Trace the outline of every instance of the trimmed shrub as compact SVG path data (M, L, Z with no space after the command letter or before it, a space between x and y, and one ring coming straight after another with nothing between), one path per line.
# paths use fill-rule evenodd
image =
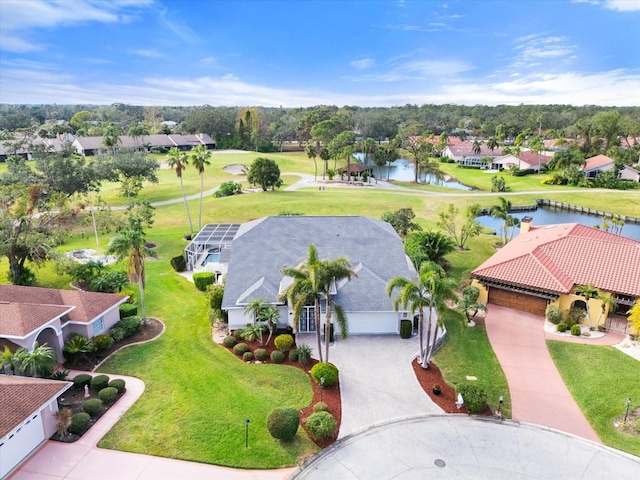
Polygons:
M306 422L306 426L309 433L312 438L317 441L321 441L330 438L337 428L337 423L332 414L327 411L320 411L310 415Z
M72 433L80 435L86 431L89 425L90 419L90 415L85 412L81 412L73 415L71 422L71 424L68 429Z
M92 379L92 376L88 374L79 374L73 378L73 383L75 388L82 388L86 385L89 385Z
M318 385L321 385L321 378L324 378L324 387L330 387L335 384L338 380L339 376L339 372L337 367L330 363L325 362L321 362L313 366L310 372L311 375Z
M472 383L463 384L458 390L457 393L462 395L464 402L464 406L472 413L478 413L483 411L487 405L487 395L485 389L478 385Z
M118 342L124 339L125 335L124 330L120 327L118 327L114 325L109 331L109 335L113 338L115 342Z
M241 184L233 181L228 181L222 183L219 188L213 195L217 198L239 194L241 193Z
M202 291L206 291L207 287L214 284L216 279L216 274L211 272L197 272L193 274L193 280L195 285L198 290Z
M233 347L233 351L236 355L241 356L250 351L250 349L246 343L238 343Z
M401 320L400 327L400 338L404 339L408 339L411 338L412 332L412 322L409 320Z
M106 404L110 404L114 402L118 394L118 390L114 387L107 387L100 390L98 394L101 401Z
M290 351L289 352L288 356L290 361L295 362L297 362L299 359L299 353L297 348Z
M63 348L63 353L66 359L72 360L87 354L93 351L93 343L87 337L77 334L73 334L65 341Z
M108 376L106 375L98 375L94 377L93 377L90 382L90 386L93 390L98 391L102 390L104 388L108 387L108 384L110 380Z
M291 407L275 408L269 415L267 419L267 427L271 435L275 438L285 442L291 441L296 435L299 425L299 414L297 409Z
M566 317L565 322L571 326L580 323L584 317L586 313L584 309L573 307L569 309Z
M270 357L272 362L278 364L284 362L285 358L285 354L278 350L276 350L271 353Z
M136 316L131 316L122 319L118 322L110 329L110 333L113 338L117 340L114 334L114 329L119 333L124 336L120 339L129 337L139 332L142 324L141 318Z
M563 314L559 307L553 305L549 305L546 309L545 314L547 320L556 325L562 322Z
M100 334L92 338L92 342L94 347L94 352L100 353L105 351L112 347L114 343L114 339L108 334Z
M186 263L185 259L183 255L181 255L171 258L170 263L175 272L183 272L186 268Z
M281 351L288 351L292 346L294 342L293 336L288 334L281 334L276 337L274 341L274 345Z
M322 411L327 411L329 410L328 405L324 402L317 402L313 407L313 412L316 413Z
M226 336L223 340L223 345L227 348L232 348L237 344L237 340L234 336L228 335L230 336Z
M138 306L133 304L127 303L125 303L119 306L120 318L121 319L123 319L129 317L136 316L138 312Z
M572 336L580 336L581 334L581 329L580 325L576 324L574 325L572 325L570 331Z
M248 362L253 360L253 353L249 351L247 352L246 352L242 355L243 359L243 360Z
M298 361L300 365L307 365L310 363L311 359L312 350L310 346L304 344L298 346L296 350L298 354Z
M96 416L99 413L103 403L101 399L90 399L83 402L82 407L84 411L92 417Z
M268 357L268 353L266 349L258 348L260 349L257 349L253 352L256 360L261 361L266 361Z
M567 331L569 328L569 327L566 322L562 322L557 325L557 331L562 333Z
M115 380L111 380L108 384L108 387L116 388L119 394L120 393L124 393L126 390L125 384L126 386L125 380L121 379L113 379Z

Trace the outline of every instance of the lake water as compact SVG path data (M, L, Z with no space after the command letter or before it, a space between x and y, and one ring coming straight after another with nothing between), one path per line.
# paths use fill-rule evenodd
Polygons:
M522 219L525 215L533 218L533 226L547 225L565 223L580 223L589 226L602 225L603 221L600 217L593 216L577 213L545 208L538 208L536 211L512 213L513 216ZM477 217L482 225L492 229L496 232L496 235L501 235L503 222L499 219L494 218L488 215ZM640 225L636 224L626 223L622 229L620 235L640 241ZM517 226L514 236L520 232ZM609 232L616 233L610 227ZM508 233L511 235L511 228Z
M355 156L360 163L372 167L374 175L381 180L391 180L411 182L414 181L415 175L414 163L407 159L399 159L393 162L389 166L377 167L372 160L365 160L364 154L356 152ZM421 183L469 191L473 189L454 180L449 180L450 177L440 174L420 173L418 181Z

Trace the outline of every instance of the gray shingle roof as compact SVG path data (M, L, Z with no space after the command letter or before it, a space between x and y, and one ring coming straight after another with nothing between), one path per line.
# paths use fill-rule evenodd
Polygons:
M277 290L283 277L281 271L284 266L295 267L307 259L309 243L315 243L320 259L333 259L345 255L359 276L339 286L336 300L347 312L392 311L393 306L385 291L387 281L395 276L415 278L415 272L406 258L401 240L389 223L361 216L275 216L264 218L243 224L233 240L222 308L242 308L250 300L261 297L272 302L277 302Z

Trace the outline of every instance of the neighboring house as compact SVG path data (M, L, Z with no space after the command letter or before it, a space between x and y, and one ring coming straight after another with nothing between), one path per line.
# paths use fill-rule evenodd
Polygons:
M614 169L615 165L615 160L608 157L604 155L596 155L598 156L591 157L585 160L585 165L581 168L586 178L596 178L598 174L607 171Z
M72 142L74 137L71 135L66 135L61 138L45 139L47 138L36 138L28 143L21 144L14 141L0 141L0 162L4 162L7 160L8 156L15 155L21 156L27 160L33 160L33 153L31 145L44 145L47 151L52 152L61 152L65 146Z
M486 145L481 145L480 152L476 154L473 150L473 142L456 142L456 144L450 144L442 151L442 156L453 159L455 162L465 166L482 166L491 167L483 159L487 158L496 159L503 155L502 148L498 147L493 150L489 149Z
M640 182L640 168L640 163L634 167L632 166L625 166L621 171L619 175L619 179L630 180L636 182Z
M202 133L200 134L184 135L174 134L157 134L134 137L124 135L119 137L119 142L115 147L116 152L121 148L144 151L148 148L161 147L168 149L175 147L183 151L187 151L199 145L203 145L210 150L216 148L216 142L207 134ZM76 152L84 156L89 156L110 153L110 150L103 145L103 136L97 136L93 137L77 137L73 143Z
M72 383L59 381L18 376L0 375L0 478L4 478L32 452L42 443L56 432L56 414L58 410L57 398L73 385Z
M34 287L7 285L0 285L0 338L10 342L18 347L23 347L32 352L36 341L40 345L45 343L53 348L59 360L63 360L62 350L64 343L69 336L75 333L91 338L96 335L107 332L119 319L119 305L128 301L126 296L77 290L62 290Z
M342 256L347 257L357 275L349 281L345 280L335 285L334 300L344 308L349 320L349 332L353 334L398 333L401 319L410 317L407 311L395 312L392 301L386 294L387 281L396 276L415 278L416 272L405 253L401 239L388 223L361 216L271 216L240 225L231 244L222 308L228 312L229 329L238 329L253 321L252 317L244 314L244 308L250 301L261 298L277 306L280 313L279 325L295 327L291 307L279 296L292 282L291 278L282 276L283 267L297 267L307 259L309 244L315 243L320 259L332 260ZM313 306L307 306L299 321L299 332L315 332ZM325 306L323 302L321 315L324 323Z
M539 155L530 151L524 151L517 155L512 154L504 155L493 160L491 167L494 169L508 169L514 166L521 170L532 169L536 171L541 167L547 164L552 159L548 155Z
M628 238L576 223L531 227L531 218L524 218L521 225L521 233L472 272L475 285L481 288L481 301L542 315L550 303L566 311L573 306L586 307L584 298L575 294L576 287L589 284L595 286L602 296L613 296L617 303L617 313L625 313L640 296L640 242ZM592 299L589 303L592 324L601 316L601 300ZM602 314L601 323L605 320L609 312Z

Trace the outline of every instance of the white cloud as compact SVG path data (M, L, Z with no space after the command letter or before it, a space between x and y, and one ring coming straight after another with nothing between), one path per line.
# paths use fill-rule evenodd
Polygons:
M609 9L618 11L622 12L629 11L640 11L640 0L607 0L605 5Z
M373 59L369 58L362 58L364 59L360 59L352 61L348 64L351 66L358 69L367 69L372 67L375 66L375 62Z
M129 53L140 56L148 58L162 58L165 56L161 53L154 49L135 49L130 51Z
M358 81L368 81L397 82L411 80L420 80L452 77L470 70L474 67L466 63L458 60L442 60L420 59L415 58L417 54L404 54L386 62L391 66L386 72L367 74L353 80Z

